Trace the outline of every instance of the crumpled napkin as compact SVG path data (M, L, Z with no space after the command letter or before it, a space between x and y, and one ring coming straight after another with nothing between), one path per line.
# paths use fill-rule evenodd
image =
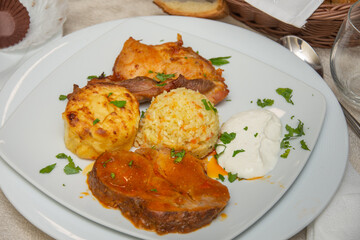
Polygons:
M305 25L306 21L312 14L321 4L325 0L299 0L301 1L295 0L244 0L249 4L258 9L283 22L287 23L296 27L300 28Z
M313 221L307 228L307 240L336 240L341 239L352 240L356 240L360 239L360 174L352 167L351 163L348 163L344 178L336 194L327 207L318 218Z

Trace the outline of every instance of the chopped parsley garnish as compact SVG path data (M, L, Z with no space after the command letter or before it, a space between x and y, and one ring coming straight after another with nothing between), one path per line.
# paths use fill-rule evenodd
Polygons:
M213 106L211 102L206 100L207 99L203 99L200 101L202 101L204 105L206 110L213 110L216 114L217 110L214 106Z
M245 152L245 150L243 149L239 149L241 150L235 150L233 153L232 157L235 157L238 153Z
M219 153L217 153L214 155L215 159L218 159L220 155L222 155L224 152L226 148L226 145L224 144L217 144L215 145L215 149L219 146L223 146L224 147L223 151L222 151Z
M59 100L63 101L67 99L67 96L65 95L60 95L59 98Z
M56 158L61 159L66 159L68 156L64 153L60 153L56 155Z
M292 104L293 105L294 105L293 101L291 99L293 90L289 88L279 88L275 90L277 91L276 92L280 95L284 97L287 102Z
M105 168L108 162L112 160L112 158L109 159L107 159L103 164L104 169Z
M225 132L221 134L220 139L224 144L228 144L233 140L235 139L236 135L236 133L235 132L229 133Z
M246 132L248 130L248 126L245 126L244 129Z
M111 172L110 176L113 180L115 177L115 173Z
M272 106L274 104L274 100L270 99L266 99L264 98L263 100L259 99L257 101L257 105L261 107L262 108L266 107L267 106Z
M229 63L229 61L227 60L225 60L231 58L231 56L225 56L227 57L223 57L211 58L209 59L212 64L216 66L221 66Z
M151 70L149 70L148 73L153 73L153 71Z
M39 172L43 174L48 173L49 173L55 168L56 164L56 163L49 165L41 169Z
M107 97L109 97L114 93L110 92Z
M99 76L93 75L88 76L87 79L91 80L92 79L97 78L98 79L105 78L105 74L103 71Z
M287 158L290 152L290 149L286 149L284 153L280 155L280 157L285 158Z
M174 163L180 163L185 155L185 150L183 150L179 152L176 153L174 149L171 149L170 156L171 154L171 158L175 158L176 157L176 159L174 161Z
M97 118L93 121L93 125L97 124L97 123L101 121Z
M167 83L160 83L162 84L158 83L160 84L156 84L156 86L160 86L159 87L167 85Z
M133 163L133 160L131 160L128 164L129 167L132 167Z
M258 133L256 133L255 132L254 137L257 137L258 135Z
M153 188L155 189L150 189L150 191L155 192L157 192L157 189Z
M233 101L231 99L227 99L224 101Z
M223 183L225 179L223 175L219 174L218 175L218 179L220 179Z
M116 106L117 107L121 108L125 106L126 105L126 101L120 101L116 100L114 101L110 101L110 104L112 104Z
M145 111L141 111L141 115L140 118L144 118L145 116Z
M281 142L280 144L280 148L284 149L288 148L292 148L291 147L289 140L284 138Z
M310 150L304 140L302 140L300 141L301 147L302 148L305 150L311 151Z
M292 120L295 116L293 115L289 118Z
M157 73L156 78L161 82L163 82L167 80L175 77L175 74L171 74Z
M298 122L298 126L295 128L293 128L287 124L285 127L285 129L289 132L283 136L285 136L285 138L298 137L305 135L303 128L304 124L305 123L302 123L299 119Z
M67 156L68 162L68 163L64 168L64 170L65 174L69 175L74 174L76 174L83 170L78 166L75 166L75 162L74 164L72 157L71 159L71 156Z
M228 174L228 179L230 183L234 182L237 178L237 174L238 176L237 172L236 174L232 174L230 171Z

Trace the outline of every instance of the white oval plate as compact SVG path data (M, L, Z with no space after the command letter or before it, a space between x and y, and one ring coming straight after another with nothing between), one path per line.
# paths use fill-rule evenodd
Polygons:
M299 104L295 109L291 108L287 105L280 104L277 106L287 111L287 115L283 117L289 119L291 115L294 115L309 125L311 130L308 135L311 148L315 145L317 134L320 131L321 123L325 108L323 99L321 94L289 76L278 70L272 67L272 62L265 64L254 59L255 58L259 59L256 55L261 55L260 53L252 54L248 52L250 46L241 46L246 48L244 49L239 49L230 44L224 43L229 38L224 38L224 41L215 41L219 44L215 44L187 34L180 30L173 30L159 26L161 21L165 17L152 17L148 18L145 18L147 22L138 19L134 19L126 22L125 24L113 23L114 29L107 33L106 34L117 36L117 31L121 31L122 35L122 41L129 37L129 35L147 40L155 44L159 42L159 40L166 39L167 41L174 40L175 32L181 32L183 33L185 45L190 46L199 50L201 54L208 58L221 55L232 55L231 64L224 66L225 72L228 75L224 75L231 90L232 91L229 97L233 101L221 104L219 108L220 114L223 118L222 120L226 120L234 111L234 106L238 107L238 111L243 110L256 106L250 104L250 100L254 100L265 97L272 98L276 98L276 102L280 102L281 99L275 95L271 95L277 87L284 87L283 83L295 90L300 88L301 92L306 94L299 94L297 101ZM290 185L300 171L307 158L306 154L302 157L300 153L301 161L291 161L291 158L287 159L287 163L292 163L295 174L291 174L291 176L284 177L284 166L287 171L289 166L284 163L280 163L278 167L271 174L273 181L278 183L276 184L265 183L259 184L241 184L248 187L249 197L251 201L247 201L243 194L239 202L230 202L229 206L227 209L229 217L224 221L219 221L215 222L205 229L207 233L203 236L210 234L213 237L215 233L220 229L215 226L217 225L226 224L227 231L220 237L233 237L247 227L252 223L271 207L271 206L285 191ZM56 126L63 123L57 121L58 116L55 115L62 112L65 106L54 107L59 105L58 101L53 102L51 98L56 99L58 95L64 93L63 91L70 91L71 89L72 83L79 83L83 85L86 80L86 76L95 74L103 71L110 73L113 62L120 49L117 51L113 51L115 47L121 48L122 44L119 40L115 45L111 45L111 42L106 44L106 49L111 50L106 53L100 51L97 56L104 65L99 66L96 70L96 64L91 67L91 64L84 66L80 66L70 72L66 71L66 73L72 73L69 75L65 75L59 77L65 68L67 70L72 67L74 62L84 62L79 60L83 59L87 54L97 50L100 45L104 45L104 39L110 39L105 37L104 33L102 32L97 40L84 47L77 53L75 52L68 61L63 61L55 68L55 72L48 76L30 96L22 105L22 109L17 111L12 119L16 119L16 113L20 119L21 118L28 115L26 112L28 108L31 112L31 106L37 106L36 100L37 101L42 99L38 97L33 97L39 94L45 96L49 99L50 107L47 111L54 109L56 113L52 114L56 117L49 121L55 123ZM31 169L30 172L36 172L36 175L27 172L28 175L24 174L29 180L34 182L40 188L65 205L74 210L79 212L79 207L84 204L85 200L81 199L77 208L73 206L73 199L66 203L62 198L65 194L69 198L74 197L74 191L72 191L67 195L67 191L60 197L55 195L59 191L63 191L60 189L53 190L54 182L45 188L39 179L34 181L38 177L38 170L45 165L41 165L47 162L35 161L40 164L36 166L32 164L26 167L22 166L23 163L18 162L16 168L20 171ZM232 30L230 35L234 35L235 29L241 34L243 38L248 37L248 42L251 38L252 43L259 41L263 47L266 43L275 48L278 46L273 43L259 36L242 29L227 25L203 20L184 18L177 18L167 17L167 19L173 19L183 23L196 21L199 24L218 26L225 30L233 29ZM263 190L270 190L268 194L272 195L271 200L265 198L266 204L258 211L250 211L250 213L245 213L245 215L232 215L232 208L235 203L239 206L244 207L247 203L252 202L250 208L260 209L256 207L256 200L259 200L259 203L263 201L249 195L258 193L255 186L252 185L265 185L260 187ZM133 229L129 225L130 231L127 232L140 237L146 237L150 238L159 236L146 233ZM96 217L96 221L113 228L126 232L128 230L120 229L115 226L110 225L101 217L102 219ZM312 107L317 111L313 112L319 114L317 119L312 120L312 117L307 110L312 109ZM10 129L9 125L13 122L14 126L17 126L16 121L10 120L5 126L3 131L6 132L6 129ZM200 230L193 233L192 237L201 237L204 231ZM139 32L127 32L123 29L133 29L134 25L139 30L143 30ZM231 184L233 185L229 185L232 196L236 200L236 196L234 197L233 189L240 185ZM233 225L233 230L229 231L229 230L234 222L239 222L239 220L249 220L244 223ZM305 66L298 62L298 67L302 67L304 72L309 71L306 66ZM170 238L174 236L178 237L185 236L189 237L191 235L168 235L164 238ZM237 106L238 101L237 96L241 96L241 102L242 106ZM314 102L317 105L305 108L312 104L311 98L316 98ZM75 190L79 195L85 186L80 186L80 189ZM58 46L63 46L67 39L65 37L63 42L61 40ZM268 87L266 88L259 88L258 82ZM114 212L117 213L111 217L115 217L120 214L112 209L110 215ZM309 75L317 81L319 82L310 70ZM61 136L61 128L56 130L56 134ZM90 216L86 213L80 211L80 213L93 219L93 216ZM234 49L226 48L225 48L220 45L222 43ZM91 199L89 204L96 203L95 209L99 204L92 200ZM159 22L155 25L149 23L150 21ZM247 81L241 81L241 77L246 77ZM319 147L316 147L313 151L313 155L314 155ZM340 117L340 123L344 123L344 119ZM56 152L62 152L62 149L57 150L51 150ZM87 37L86 30L82 37ZM248 93L249 88L253 90L252 93ZM234 221L231 216L239 218ZM39 156L35 159L44 158L44 156ZM7 137L11 137L11 134L4 138L9 141ZM72 79L67 79L66 76L71 76ZM211 229L215 229L215 232L209 232ZM99 211L104 211L104 209L100 207ZM283 49L279 48L279 52L284 51ZM242 86L236 86L240 82ZM330 93L330 99L334 97ZM44 122L40 125L44 128ZM49 130L55 130L49 126ZM338 181L335 185L335 189L338 185ZM288 56L283 52L286 56L291 58L293 56ZM234 91L234 89L239 89L239 91ZM325 92L330 90L325 88ZM145 32L148 28L149 33ZM78 82L77 79L83 79ZM57 141L55 146L59 145ZM66 176L64 181L68 180ZM36 129L34 128L25 128L28 129ZM247 232L242 235L246 236ZM235 48L239 52L234 51ZM236 79L240 77L240 81ZM41 137L39 137L39 141L41 141ZM10 164L14 164L11 160ZM302 203L298 203L299 207ZM143 26L147 29L142 29ZM248 56L241 53L246 53ZM260 57L260 60L265 61ZM104 58L101 57L103 53ZM58 80L63 79L62 82ZM294 100L296 99L294 93ZM301 109L308 109L304 111ZM47 156L54 156L51 154ZM14 158L10 157L8 160ZM80 197L75 194L77 198ZM334 190L330 193L333 194ZM253 44L247 44L251 46ZM290 63L289 67L292 67ZM83 70L79 69L83 67ZM284 188L278 186L284 186ZM198 33L199 35L204 36Z

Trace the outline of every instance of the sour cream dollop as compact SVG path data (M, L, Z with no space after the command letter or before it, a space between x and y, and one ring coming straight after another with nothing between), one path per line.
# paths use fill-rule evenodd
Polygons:
M263 109L257 109L238 113L225 122L221 128L221 133L236 133L236 137L229 143L225 145L227 147L220 146L225 144L219 140L218 143L219 145L216 149L217 153L223 152L218 158L218 164L227 171L233 174L237 173L239 178L243 178L247 179L264 176L274 168L279 158L281 135L281 121L273 112Z

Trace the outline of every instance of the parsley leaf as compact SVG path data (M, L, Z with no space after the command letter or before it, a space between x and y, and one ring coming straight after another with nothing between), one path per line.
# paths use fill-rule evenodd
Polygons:
M228 174L228 179L230 183L234 182L237 178L237 174L238 176L237 172L236 174L232 174L230 171Z
M115 173L111 172L110 176L113 180L115 177Z
M116 106L117 107L121 108L125 106L126 105L126 101L120 101L114 100L116 101L110 101L110 104L112 104Z
M292 104L293 105L294 105L293 101L291 99L293 90L289 88L279 88L275 90L277 91L276 92L280 95L284 97L287 102Z
M235 132L229 133L225 132L221 134L220 139L224 144L228 144L233 140L235 139L236 135L236 133Z
M257 101L257 105L261 107L262 108L266 107L267 106L272 106L274 104L274 100L270 99L266 99L264 98L263 100L259 99Z
M101 121L97 118L93 121L93 125L97 124L97 123Z
M170 156L171 154L171 158L175 158L176 157L176 159L174 161L174 163L180 163L185 155L185 150L183 150L179 152L176 153L174 149L171 149Z
M140 118L144 118L145 116L145 111L141 111L141 115Z
M225 179L223 175L219 174L218 173L218 177L223 183Z
M76 174L83 170L78 166L75 166L75 162L74 164L72 157L71 159L71 156L67 156L68 162L68 163L64 168L64 170L65 174L69 175L74 174Z
M67 95L60 95L59 98L59 100L63 101L67 99Z
M157 192L157 189L153 188L155 189L150 189L150 191L155 192Z
M243 149L239 149L241 150L235 150L233 153L232 157L235 157L238 153L245 152L245 150Z
M206 100L207 99L203 99L200 101L202 101L204 105L206 110L213 110L216 114L217 110L214 106L213 106L211 102Z
M41 169L39 172L43 174L45 173L49 173L55 168L56 164L56 163L49 165Z
M99 76L93 75L88 76L87 79L91 80L92 79L97 78L98 79L105 78L105 74L103 71Z
M216 150L217 146L223 146L224 147L223 151L219 152L221 153L216 153L214 156L216 160L220 157L219 156L223 154L226 148L226 145L224 144L216 144L215 147Z
M131 160L128 164L129 167L132 167L133 163L133 160Z
M112 160L112 158L108 159L107 160L103 162L103 167L105 168L108 162Z
M222 57L210 58L209 60L213 65L217 66L221 66L229 63L229 61L227 60L225 60L231 58L231 56L225 56L227 57Z
M174 78L175 76L175 74L171 74L157 73L156 78L159 79L160 82L163 82L171 78Z
M290 152L290 149L286 149L284 153L280 155L280 157L285 158L287 158Z
M304 140L302 140L300 141L301 147L302 148L305 150L311 151L310 150Z
M66 159L68 156L64 153L60 153L56 155L56 158L61 159Z

